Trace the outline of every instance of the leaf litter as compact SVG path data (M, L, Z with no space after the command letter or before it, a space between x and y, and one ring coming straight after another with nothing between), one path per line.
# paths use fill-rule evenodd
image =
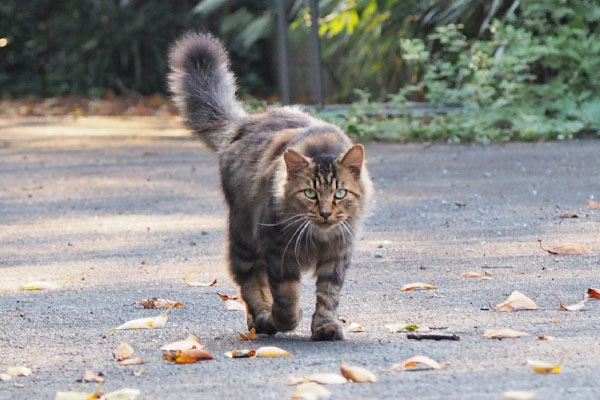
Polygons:
M217 279L212 280L214 281L209 282L205 282L195 281L187 274L184 274L184 279L186 283L189 287L209 287L213 286L217 284Z
M154 297L146 299L135 302L136 304L141 306L146 309L162 308L179 307L186 307L183 303L161 298Z
M109 331L119 330L136 329L153 329L159 327L163 327L167 323L168 319L168 313L172 310L174 306L171 306L164 312L154 317L149 317L136 319L128 321L123 324L119 326L114 328L110 328Z
M559 302L559 310L562 311L578 311L582 309L589 298L587 297L586 297L581 301L575 304L569 306L565 306L561 299L556 295L554 295L557 299Z
M583 254L587 254L591 253L590 249L584 244L580 243L570 243L562 245L547 249L542 246L542 241L538 240L539 245L541 249L549 253L555 255L572 255L581 253Z
M536 310L540 307L532 300L528 297L521 293L517 291L513 291L509 297L503 302L495 306L489 303L491 309L495 311L500 312L522 310Z
M529 334L525 332L517 331L512 329L506 328L501 329L487 329L481 336L488 339L516 338L519 338L525 336L529 336Z
M434 360L428 357L419 355L407 359L399 363L393 364L391 368L385 371L389 372L392 371L405 371L412 367L417 366L423 366L428 367L424 369L432 369L436 370L443 369L450 364L447 362L441 364Z

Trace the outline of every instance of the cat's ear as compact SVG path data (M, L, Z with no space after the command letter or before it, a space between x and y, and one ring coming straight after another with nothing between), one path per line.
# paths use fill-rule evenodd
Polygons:
M349 149L342 157L340 163L344 167L349 168L353 175L358 178L360 176L362 168L365 155L364 147L360 144L356 144Z
M284 154L284 158L288 174L293 174L305 168L309 165L309 161L306 157L299 153L291 149L287 149Z

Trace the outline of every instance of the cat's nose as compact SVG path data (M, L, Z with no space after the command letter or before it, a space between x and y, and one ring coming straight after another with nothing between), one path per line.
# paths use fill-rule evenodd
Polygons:
M320 214L326 221L330 215L331 217L332 211L329 209L322 209L320 210Z

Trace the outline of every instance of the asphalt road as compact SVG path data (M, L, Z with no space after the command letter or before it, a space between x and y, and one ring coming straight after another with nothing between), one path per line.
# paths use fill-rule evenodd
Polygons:
M0 399L53 399L58 390L94 391L96 384L79 382L87 368L105 375L104 391L128 387L140 389L140 399L289 399L295 389L277 382L315 372L338 372L340 360L369 368L379 376L378 383L331 385L332 399L501 399L501 392L511 390L539 390L536 399L594 399L600 394L600 300L589 300L581 311L559 311L555 293L569 305L580 300L588 287L600 287L600 210L587 209L588 199L600 200L600 141L479 146L474 145L366 144L369 167L376 186L375 203L358 248L342 294L339 313L364 326L363 333L349 333L345 342L321 343L310 342L310 316L314 307L314 287L311 277L304 279L302 303L305 317L297 331L242 343L237 333L245 331L244 313L226 310L216 292L236 294L224 262L226 209L220 192L215 157L187 135L174 120L81 118L46 120L7 120L0 122L0 373L13 364L31 367L33 374L0 383ZM181 301L187 306L172 310L166 328L111 332L107 330L131 319L156 315L160 312L131 306L135 301L156 296ZM197 334L216 360L175 366L162 360L159 346L186 337L188 329ZM460 341L415 341L383 327L391 323L414 324L460 335ZM438 371L381 372L392 365L417 354L451 364ZM275 345L294 353L288 358L227 359L224 351ZM503 301L514 289L526 294L540 306L540 310L499 313L488 308ZM126 340L146 362L143 366L120 367L112 358L112 350ZM563 256L550 255L539 248L538 238L546 248L571 242L587 244L591 254ZM557 361L565 357L560 374L542 375L530 371L526 359ZM519 339L487 340L476 334L490 328L511 328L531 334ZM19 291L19 286L33 281L69 281L57 290ZM403 292L393 288L416 280L434 284L437 290ZM186 274L199 281L219 280L215 287L188 288L182 277ZM465 271L489 272L493 280L462 279L458 276ZM582 214L578 219L560 219L567 212ZM556 337L552 342L537 339L542 333ZM146 370L139 376L132 375L142 367Z

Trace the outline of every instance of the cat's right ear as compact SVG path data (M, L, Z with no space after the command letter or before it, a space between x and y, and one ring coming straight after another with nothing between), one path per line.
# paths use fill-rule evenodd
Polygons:
M301 170L305 168L309 165L309 161L306 157L299 153L291 149L287 149L284 154L284 158L288 174L294 174Z

